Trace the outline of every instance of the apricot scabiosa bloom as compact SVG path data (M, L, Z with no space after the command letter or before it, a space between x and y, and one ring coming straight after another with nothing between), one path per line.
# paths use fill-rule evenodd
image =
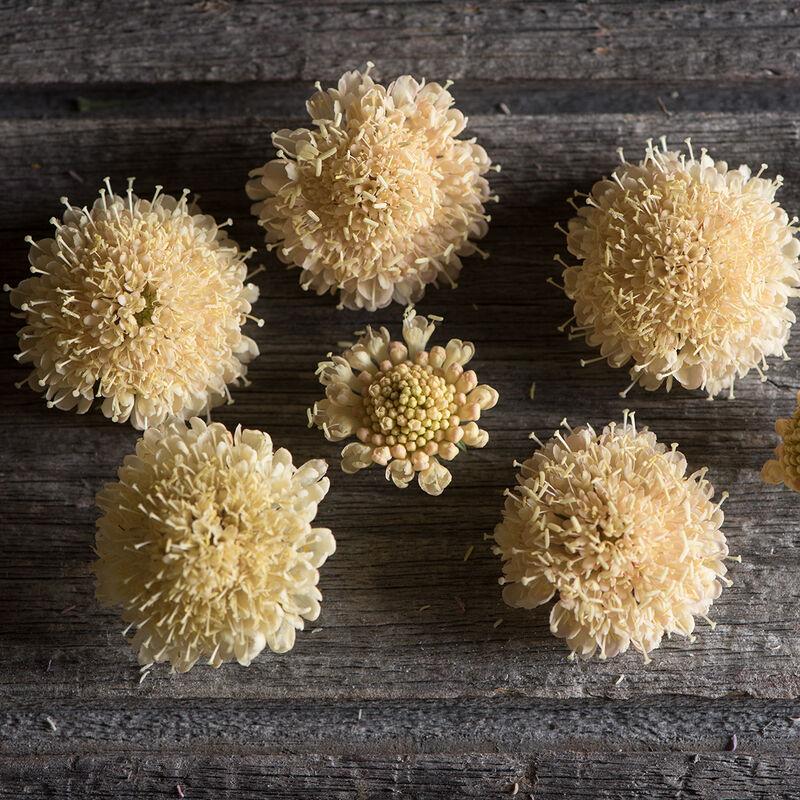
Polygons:
M761 471L761 476L764 481L771 484L778 484L783 483L789 488L795 491L800 491L800 391L797 396L798 405L791 419L784 418L776 420L774 428L776 433L781 437L781 443L775 450L775 459L767 461Z
M787 307L788 298L797 295L799 245L795 220L790 221L774 197L783 179L767 180L744 165L730 170L725 162L714 162L703 150L699 159L669 150L663 138L660 148L648 142L645 159L636 165L623 160L610 178L597 182L569 225L567 247L580 263L564 268L565 293L574 301L574 334L584 336L613 367L633 361L630 377L651 391L665 382L669 390L674 380L688 389L702 388L712 397L727 388L733 396L734 381L754 369L763 375L767 356L786 356L784 348L795 316Z
M480 251L472 241L486 235L488 218L483 205L489 198L489 184L483 176L491 166L485 150L472 139L457 139L467 122L445 86L404 75L385 88L369 76L371 65L364 71L345 72L335 88L319 89L306 104L314 129L281 130L271 136L279 157L252 171L246 189L269 246L283 263L301 267L300 285L321 294L338 292L341 306L372 311L394 301L405 304L421 298L427 285L444 281L454 287L463 257Z
M559 594L549 618L552 634L566 639L572 653L588 659L597 651L601 660L625 651L631 646L645 655L658 646L665 632L691 636L697 616L705 616L721 590L726 570L723 560L728 554L720 504L711 503L713 488L705 478L705 468L686 477L686 461L674 443L669 450L647 429L636 430L633 414L626 413L623 426L609 424L599 435L588 425L569 431L565 437L559 431L521 466L517 486L507 497L502 521L494 531L495 551L504 560L503 598L511 607L534 608Z
M436 326L409 308L403 321L403 341L392 341L386 327L374 332L370 327L350 349L319 364L318 374L327 398L318 402L309 411L310 423L322 429L328 441L339 441L355 434L360 441L348 444L342 451L342 470L349 474L377 463L386 468L386 478L403 489L417 476L419 485L427 494L438 495L451 483L451 473L438 459L450 461L465 447L485 447L489 435L476 424L482 412L495 406L498 392L488 385L479 385L475 371L463 369L476 352L473 344L452 338L447 345L424 349Z
M91 209L74 207L63 197L66 209L61 220L52 219L56 232L54 238L30 242L31 276L11 291L11 303L20 309L26 325L19 331L19 361L34 364L27 382L36 391L44 391L48 406L85 413L97 397L102 399L102 412L116 422L130 421L139 430L174 417L187 418L231 399L227 385L244 380L246 365L258 352L255 342L240 331L258 295L257 286L246 281L245 255L217 222L187 201L188 189L178 198L162 194L159 186L151 199L139 199L132 191L132 179L124 196L114 194L108 179Z
M296 629L303 629L303 620L315 620L320 612L317 568L336 550L330 530L310 526L329 487L325 461L314 460L296 468L287 449L274 450L269 436L261 431L237 429L232 435L221 423L208 425L194 417L188 427L180 420L147 430L136 446L136 455L126 457L116 483L107 484L96 499L104 515L98 521L96 549L99 560L94 564L97 596L106 605L122 604L122 618L137 629L132 641L142 665L169 660L176 671L187 671L202 657L215 667L232 658L245 666L267 646L279 654L293 648Z

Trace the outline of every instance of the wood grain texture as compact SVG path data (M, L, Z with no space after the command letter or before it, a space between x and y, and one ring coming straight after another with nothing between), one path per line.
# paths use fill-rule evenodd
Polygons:
M762 111L800 112L800 100L793 80L784 78L744 83L726 78L688 82L663 78L655 81L617 80L496 80L458 79L451 88L459 108L468 116L502 113L501 103L514 115L594 114L691 113L725 112L729 114ZM32 87L0 86L0 119L85 118L98 123L123 116L143 118L206 118L222 119L230 117L294 118L302 113L313 86L307 79L275 82L249 82L234 84L211 81L175 82L133 85L124 83L39 85Z
M800 20L796 6L774 0L664 3L620 2L439 2L398 0L370 3L351 0L317 2L244 0L174 0L168 3L41 0L0 8L0 81L7 84L201 81L270 81L331 79L371 58L387 76L410 71L436 79L451 78L547 80L578 79L682 80L791 78L800 75L800 54L795 46ZM57 36L57 46L42 47L48 36Z
M799 701L754 701L749 698L727 698L725 702L676 696L630 701L581 698L563 701L529 699L509 695L486 699L318 701L312 704L306 700L254 701L231 698L137 698L136 702L61 700L10 702L0 713L6 751L22 755L69 755L78 748L113 754L121 746L140 753L154 748L189 752L191 748L221 748L253 755L261 753L326 754L365 752L391 757L416 752L438 755L499 751L520 754L544 750L579 751L599 757L610 749L668 753L680 750L721 753L731 751L733 734L740 754L798 755L797 731L800 726Z
M570 302L545 279L559 276L553 253L567 254L554 224L571 216L565 199L614 168L618 146L637 159L647 138L665 134L676 147L687 136L714 156L786 176L778 198L791 215L800 212L798 13L780 2L591 3L197 2L123 4L50 1L0 6L0 280L14 284L27 275L25 235L46 236L62 195L90 204L106 174L120 189L131 174L143 195L158 183L174 194L188 185L208 214L233 219L232 234L243 247L255 246L265 328L248 330L262 350L250 369L251 387L234 391L235 404L213 412L215 421L265 429L299 461L326 457L333 486L317 517L336 534L339 549L322 570L323 612L288 655L262 654L248 670L231 664L173 676L162 664L139 685L139 671L116 612L96 605L90 573L97 492L132 450L138 433L93 411L82 417L49 409L33 391L13 387L28 371L14 362L16 325L4 295L0 306L0 798L178 797L178 783L188 798L433 798L510 796L544 798L800 798L800 496L761 483L757 473L776 445L773 420L791 414L800 382L800 337L790 339L788 363L772 359L765 384L752 375L738 385L735 399L709 402L699 393L633 390L623 401L628 374L601 363L578 365L596 353L556 329L570 316ZM296 275L266 253L243 188L249 170L271 157L270 131L306 124L303 107L312 79L329 79L371 57L387 78L403 71L459 79L453 90L474 134L504 170L490 179L499 196L485 245L492 257L467 260L457 289L430 289L418 310L444 316L435 340L472 339L477 347L475 370L501 392L498 407L484 416L490 445L455 459L453 483L439 499L389 485L377 469L350 477L340 472L338 448L307 427L305 409L323 394L313 374L317 361L367 322L398 328L402 309L394 306L371 315L335 310L335 299L302 293ZM511 610L500 600L500 564L483 538L500 519L504 490L515 482L513 462L532 453L531 430L547 436L563 419L603 425L629 407L666 442L678 441L692 468L706 465L717 492L728 490L725 531L742 564L730 563L732 581L712 610L715 630L701 621L696 642L666 641L649 666L633 653L606 662L568 663L564 644L549 634L547 610ZM101 102L81 112L78 97Z
M25 757L10 764L0 757L0 798L36 797L81 800L87 796L112 800L134 800L138 798L202 798L206 800L254 800L317 797L329 800L383 800L390 797L435 800L442 798L519 798L541 800L616 800L633 796L658 800L705 797L723 800L798 800L800 792L787 786L787 781L797 781L800 774L799 756L753 756L728 753L696 757L689 752L671 755L627 754L595 759L572 753L543 752L529 757L498 753L464 753L457 758L420 755L389 758L367 755L352 757L317 755L250 756L204 753L183 757L167 752L155 756L126 754L111 758L92 756Z

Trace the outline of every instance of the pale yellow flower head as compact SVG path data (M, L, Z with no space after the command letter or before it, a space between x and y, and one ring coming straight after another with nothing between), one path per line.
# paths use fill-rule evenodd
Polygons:
M181 420L148 430L138 442L135 456L127 456L119 472L119 482L107 484L96 499L103 513L97 524L96 596L104 605L122 605L122 618L137 630L131 642L143 666L168 660L177 671L187 671L202 657L214 667L231 658L246 666L267 646L279 654L293 648L296 630L320 614L317 568L335 551L335 541L329 529L311 527L319 504L329 489L325 461L315 460L296 468L287 449L274 450L267 433L237 428L233 435L220 423L208 425L196 417L187 426Z
M246 365L258 352L255 342L240 332L259 293L256 285L246 282L245 255L216 222L187 201L188 189L179 199L161 194L159 186L152 199L141 199L132 193L131 180L126 195L115 195L108 181L91 209L67 205L62 220L53 219L56 237L35 242L29 237L31 271L35 274L11 290L11 302L24 313L25 326L19 331L19 361L34 365L27 382L36 392L44 391L49 406L85 413L96 398L102 398L102 412L116 422L130 421L141 430L172 418L187 418L231 399L227 385L244 380Z
M318 374L327 398L318 402L309 411L309 422L322 430L329 441L339 441L354 435L361 441L348 444L342 451L342 470L350 474L375 464L386 468L386 478L404 489L416 476L420 487L428 494L439 495L451 482L452 474L438 459L450 461L465 447L485 447L489 434L477 426L481 412L493 407L498 399L498 391L487 385L479 385L475 371L463 369L475 353L474 344L452 338L445 347L425 348L436 326L409 308L403 321L403 341L392 341L386 328L375 331L369 327L351 348L319 364Z
M781 437L781 443L775 450L775 459L767 461L761 471L761 477L766 483L775 484L783 483L789 488L795 491L800 491L800 391L797 397L798 406L792 418L784 418L776 420L774 428L776 433Z
M720 504L712 503L713 488L705 478L705 468L686 477L686 460L674 444L669 450L647 428L638 430L627 411L622 427L611 423L598 435L589 424L561 435L560 431L521 465L517 487L507 495L502 523L496 527L494 552L504 560L503 598L510 606L532 609L559 595L549 617L552 634L566 639L572 655L590 658L596 651L603 660L633 647L645 655L659 646L665 632L691 636L697 616L705 616L720 593L727 569L723 562L728 553Z
M733 394L734 381L754 369L763 375L766 356L786 356L784 348L795 316L787 307L787 298L796 296L800 278L797 257L800 252L796 225L774 199L783 179L766 180L745 165L730 170L725 162L714 162L703 149L699 160L670 150L663 139L660 148L649 142L644 160L636 165L623 160L610 178L598 182L569 224L567 246L580 263L564 268L565 292L574 302L574 335L583 335L613 367L633 361L630 377L648 390L676 381L688 389L702 388L712 397L726 388Z
M445 86L402 76L387 87L374 82L368 70L344 73L336 88L319 89L306 104L313 129L281 130L271 136L279 157L252 171L246 188L269 244L284 263L302 268L300 280L303 289L339 294L341 306L372 311L394 301L405 304L420 299L429 283L454 285L461 267L461 258L480 250L471 241L485 236L488 218L483 205L489 198L489 184L483 176L491 166L486 152L473 140L457 139L467 122Z

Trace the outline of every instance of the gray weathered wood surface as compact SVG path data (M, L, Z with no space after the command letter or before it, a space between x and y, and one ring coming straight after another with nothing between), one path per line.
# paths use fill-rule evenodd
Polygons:
M98 608L89 576L97 491L132 449L138 434L93 412L83 417L48 409L32 391L12 388L27 372L11 359L17 343L6 297L0 317L0 798L252 798L498 797L512 793L539 798L800 798L800 496L760 483L757 472L776 444L771 422L791 413L800 383L800 337L789 341L790 362L773 361L764 385L754 375L737 385L736 399L710 402L697 393L633 391L622 401L627 374L599 362L581 369L578 359L595 354L555 329L571 312L565 296L544 281L558 272L552 254L565 248L553 225L570 217L565 198L614 168L617 145L634 157L651 135L692 142L733 163L767 164L787 181L778 198L791 214L800 213L800 44L800 13L780 2L658 3L481 3L35 2L0 5L0 246L3 282L15 283L27 274L25 235L45 236L62 194L80 204L91 202L104 175L121 187L131 174L144 194L157 182L173 193L190 186L208 213L234 219L232 234L243 246L256 245L265 328L250 330L263 352L249 369L253 384L213 416L225 424L264 428L299 460L322 456L329 460L332 488L317 517L337 534L338 550L322 571L323 614L288 655L262 654L248 670L231 664L174 676L161 665L143 683L115 612ZM377 471L345 477L338 469L338 449L306 426L305 408L321 395L313 373L317 360L367 321L398 327L400 307L370 315L335 311L335 300L307 295L264 249L243 188L248 170L270 157L269 132L304 123L303 101L317 77L327 83L370 57L387 80L402 72L456 80L455 95L478 139L504 168L491 182L500 197L486 242L490 260L468 259L457 289L430 290L419 308L445 317L438 341L454 336L475 341L478 376L500 389L500 404L485 416L490 444L453 462L454 482L440 499L394 488ZM725 529L743 564L731 563L732 586L712 608L715 630L701 622L697 642L666 642L646 667L634 653L602 663L572 663L547 628L547 608L533 613L503 607L497 583L500 566L482 538L499 521L503 490L513 482L513 461L531 453L530 430L549 435L563 417L602 426L628 406L665 441L679 441L692 467L706 466L717 491L729 490Z

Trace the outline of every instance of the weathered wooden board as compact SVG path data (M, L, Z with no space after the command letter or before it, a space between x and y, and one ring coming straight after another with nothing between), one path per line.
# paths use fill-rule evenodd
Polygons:
M239 82L330 79L371 59L390 76L410 69L433 78L520 79L703 80L713 78L744 80L796 77L800 72L800 54L796 47L800 16L795 6L774 0L646 3L633 0L598 2L440 2L397 0L374 3L350 1L173 0L167 4L150 2L106 3L52 0L19 4L4 11L0 31L0 75L6 84L55 83L151 83L180 80Z
M751 698L728 698L724 701L694 699L690 725L685 698L673 696L635 701L582 698L563 701L538 700L506 695L487 699L417 700L394 701L354 699L347 701L254 701L235 698L138 698L134 701L102 700L88 705L83 699L25 702L0 711L6 748L49 755L70 755L78 747L110 753L122 745L131 750L208 748L221 746L251 754L284 751L297 755L366 752L397 756L418 751L433 754L504 751L522 754L541 750L580 751L593 754L616 748L639 752L668 752L680 749L699 752L730 752L735 734L737 754L798 754L797 731L800 726L800 704L795 700L754 702Z
M8 774L0 788L0 798L36 797L81 800L87 796L112 800L182 796L207 800L253 800L319 797L328 800L380 800L399 797L426 800L445 798L496 798L513 796L538 800L617 800L621 798L647 798L651 800L673 800L677 798L714 798L718 800L796 800L800 794L786 782L799 774L798 756L702 755L697 761L690 752L666 755L626 754L598 757L546 751L531 757L502 753L469 752L446 756L424 755L384 757L365 754L357 757L219 754L216 750L183 757L167 752L156 755L26 757L18 760L7 773L0 758L0 781Z
M800 496L761 483L757 472L776 444L772 422L792 412L800 382L800 336L789 341L790 362L772 361L766 384L752 376L738 384L735 399L709 402L698 393L633 391L622 400L627 374L601 363L579 367L593 352L556 329L570 314L570 302L545 279L559 276L553 253L567 254L554 224L570 218L565 198L614 168L618 146L637 159L647 138L664 134L677 146L686 137L732 163L767 164L787 179L778 197L791 215L800 212L800 92L796 91L800 13L780 2L658 3L264 3L247 1L117 4L46 2L0 6L0 284L27 276L25 235L46 236L62 195L89 204L107 174L120 189L131 174L144 195L158 182L174 194L186 186L199 193L204 211L233 221L232 235L244 246L256 246L265 328L249 330L262 351L234 405L214 411L214 420L265 429L300 460L324 456L330 464L331 490L317 518L337 535L338 550L322 570L323 614L288 655L262 654L248 670L231 664L174 676L162 664L140 685L135 656L121 636L117 613L96 605L90 573L97 489L112 478L139 434L92 411L83 417L48 409L32 391L13 387L27 372L13 361L16 328L6 296L0 304L0 798L179 797L243 800L250 797L437 798L517 795L526 798L800 798ZM389 485L379 471L342 475L337 448L307 427L305 409L322 395L313 373L318 360L368 322L399 327L399 306L372 315L337 311L333 298L308 295L265 249L243 189L248 170L270 157L269 131L306 122L302 103L316 77L328 80L371 57L387 79L400 72L459 79L453 90L475 134L504 169L491 180L500 197L485 244L492 257L467 260L457 290L430 290L419 309L445 317L437 341L457 336L477 343L477 374L500 390L500 404L484 418L492 439L486 449L458 456L452 484L439 499ZM617 420L629 407L665 441L679 441L691 467L707 466L716 490L731 492L725 507L733 583L711 610L716 630L701 622L696 642L667 641L647 667L635 653L603 663L568 663L564 644L549 634L546 608L531 613L504 607L497 582L501 566L482 537L499 521L504 489L514 483L513 461L531 453L530 430L547 436L565 415L573 423ZM80 112L77 97L118 103Z

